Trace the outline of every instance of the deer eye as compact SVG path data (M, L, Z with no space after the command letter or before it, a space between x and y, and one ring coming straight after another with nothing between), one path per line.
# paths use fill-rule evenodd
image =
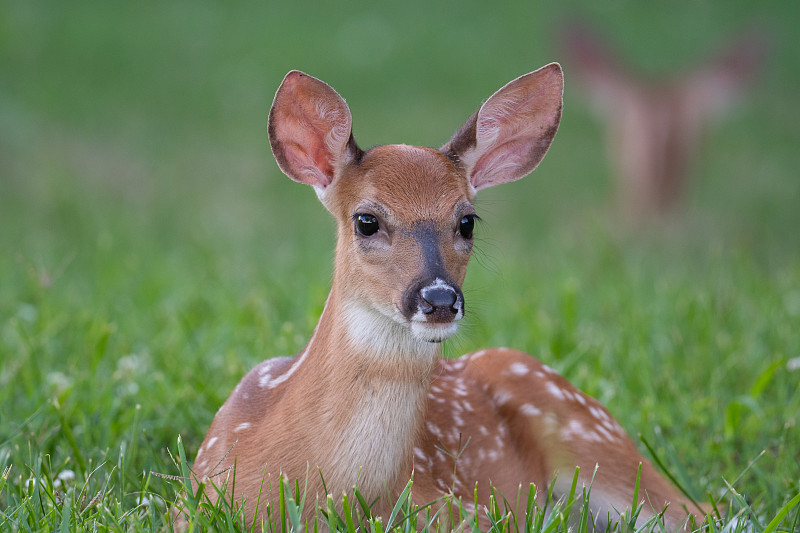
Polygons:
M473 235L474 226L476 215L471 214L463 216L460 222L459 228L459 232L463 238L468 239L472 239Z
M354 216L356 231L362 236L368 237L378 232L379 228L379 224L377 219L374 215L366 214L356 214Z

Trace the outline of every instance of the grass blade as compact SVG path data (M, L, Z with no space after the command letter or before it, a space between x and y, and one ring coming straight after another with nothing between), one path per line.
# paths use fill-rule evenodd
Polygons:
M776 516L769 522L764 530L764 533L772 533L783 520L789 513L800 501L800 493L798 493L781 508Z
M60 405L58 401L54 401L54 406L61 425L62 432L69 445L69 446L73 453L80 470L81 474L85 474L87 471L87 464L72 432L71 427L63 413Z
M413 483L413 478L406 485L399 498L395 504L387 522L387 530L394 527L394 520L398 515L402 508L404 504L409 497Z

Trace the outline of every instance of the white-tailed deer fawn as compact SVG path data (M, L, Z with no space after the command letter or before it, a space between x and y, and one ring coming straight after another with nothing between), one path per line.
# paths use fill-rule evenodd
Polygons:
M512 500L520 487L535 483L542 497L557 474L556 496L568 489L577 465L587 486L598 463L590 500L599 524L631 506L639 464L646 515L660 512L668 505L664 518L671 529L679 529L691 504L655 471L605 409L532 356L506 348L487 349L452 360L440 358L440 343L454 334L465 312L462 284L473 246L474 198L479 189L522 178L537 166L550 146L561 117L563 80L560 65L551 64L510 82L487 100L441 149L391 144L362 151L352 136L350 111L344 100L326 83L298 71L289 72L277 92L269 117L269 138L279 166L291 179L311 186L339 224L332 290L310 341L297 357L267 359L247 374L217 414L192 467L198 477L230 489L235 464L234 498L244 504L247 520L264 519L265 495L276 494L280 474L307 484L309 499L326 498L318 470L335 499L356 485L376 514L386 516L413 472L413 500L423 505L451 491L470 508L476 483L481 503L488 503L490 484Z
M754 75L765 54L766 42L764 36L755 31L739 36L717 55L689 70L664 79L648 79L627 66L604 40L585 23L570 23L562 33L567 66L574 70L588 100L605 126L608 157L617 182L618 199L625 214L635 221L673 211L683 194L692 165L701 145L702 136L712 121L729 109Z

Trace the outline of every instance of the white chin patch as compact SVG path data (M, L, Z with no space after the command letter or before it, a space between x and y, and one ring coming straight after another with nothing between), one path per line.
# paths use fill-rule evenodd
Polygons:
M412 335L418 339L427 342L441 342L449 338L455 334L458 328L458 324L454 322L443 324L432 323L412 321L410 324Z

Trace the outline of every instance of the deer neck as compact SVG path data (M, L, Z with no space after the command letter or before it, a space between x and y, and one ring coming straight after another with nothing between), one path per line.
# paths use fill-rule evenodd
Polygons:
M363 495L375 498L384 494L396 484L407 482L410 477L414 442L423 421L426 396L440 350L439 345L418 340L402 325L348 296L334 280L334 285L312 339L296 362L299 387L295 388L297 415L315 421L312 438L325 453L316 458L317 465L324 476L329 490L349 490L357 483Z

